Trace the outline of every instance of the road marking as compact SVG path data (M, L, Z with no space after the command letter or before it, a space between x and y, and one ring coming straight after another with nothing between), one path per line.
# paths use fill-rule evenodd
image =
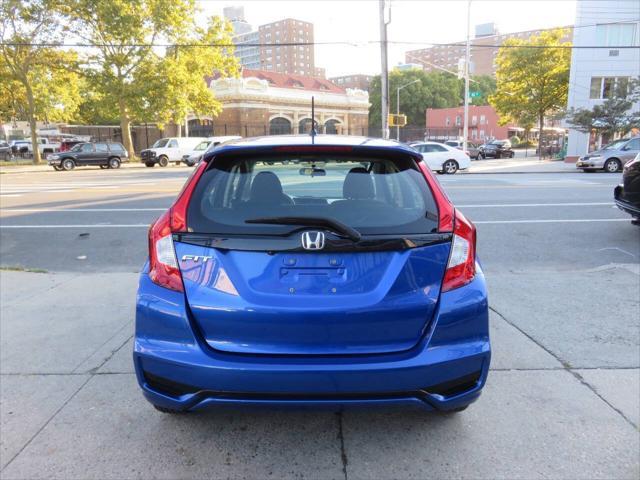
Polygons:
M22 209L24 208L3 208L2 211L5 212L31 213L60 212L124 212L165 211L170 207L166 207L164 208L72 208L66 209L60 208Z
M24 195L20 194L15 194L11 193L13 194L0 194L0 197L20 197Z
M629 222L631 219L624 219L618 218L614 219L613 218L609 219L551 219L517 220L507 220L485 221L473 221L474 224L524 224L561 223L581 223L604 222Z
M490 208L513 207L540 207L563 206L609 206L614 205L613 202L592 202L588 203L584 202L577 202L575 203L538 203L516 204L476 204L456 205L456 207L465 208Z

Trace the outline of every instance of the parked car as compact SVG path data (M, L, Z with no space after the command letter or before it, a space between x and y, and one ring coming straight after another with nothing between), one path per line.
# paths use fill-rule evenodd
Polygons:
M277 136L243 140L208 151L174 203L149 229L149 256L141 274L138 288L133 362L143 394L160 412L173 413L227 405L296 406L336 408L395 404L417 406L427 410L460 411L477 399L489 372L490 354L487 294L483 273L476 260L476 227L453 206L417 151L395 142L357 137L321 135L313 137ZM342 181L326 182L327 175Z
M479 146L471 142L467 142L467 147L466 152L471 159L478 160L479 150ZM463 140L449 140L443 143L449 146L464 151L463 144Z
M8 143L4 141L0 141L0 160L6 161L11 160L13 159L13 155L11 147Z
M584 156L580 157L576 163L576 168L581 169L585 172L598 170L602 169L606 172L615 173L619 172L627 161L634 159L640 151L640 136L617 140L607 145Z
M632 223L640 226L640 153L638 153L633 160L626 163L623 169L622 183L614 188L614 199L617 206L622 210L628 213L632 216Z
M188 166L194 166L200 161L203 155L210 146L214 148L221 144L243 138L239 136L221 136L219 137L210 137L200 143L190 152L182 157L182 161Z
M192 152L197 145L206 140L204 137L171 137L160 139L153 144L151 148L147 149L141 151L141 158L147 167L152 167L157 164L162 167L168 166L170 162L178 164L182 161L183 156Z
M511 148L511 144L509 140L493 140L479 147L478 157L483 159L488 158L494 158L498 159L503 158L513 158L515 154Z
M38 139L38 149L42 155L47 155L59 151L61 146L60 142L55 142L48 138L44 137ZM30 139L25 139L23 140L16 140L11 142L11 146L14 154L26 154L33 155L33 146Z
M9 142L9 144L12 151L13 155L23 155L28 154L32 151L31 140L13 140Z
M410 146L414 149L422 154L423 159L430 169L441 173L450 174L454 174L459 170L469 169L470 163L470 157L465 152L441 143L435 142L413 142Z
M114 169L119 168L122 162L128 161L128 155L122 144L113 142L101 142L95 143L88 142L77 144L68 151L50 155L47 158L48 164L58 171L63 170L71 170L78 166L100 166L100 168L110 168Z

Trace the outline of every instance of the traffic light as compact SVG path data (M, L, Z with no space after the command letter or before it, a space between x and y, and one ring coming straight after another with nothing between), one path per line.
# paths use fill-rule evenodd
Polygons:
M407 122L407 118L406 115L402 114L398 115L393 114L389 114L388 119L389 127L402 127L406 126Z

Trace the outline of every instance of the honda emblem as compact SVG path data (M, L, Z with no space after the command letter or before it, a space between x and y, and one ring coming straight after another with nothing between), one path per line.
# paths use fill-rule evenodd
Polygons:
M318 231L307 231L303 233L301 239L302 247L306 250L320 250L324 248L325 244L325 233Z

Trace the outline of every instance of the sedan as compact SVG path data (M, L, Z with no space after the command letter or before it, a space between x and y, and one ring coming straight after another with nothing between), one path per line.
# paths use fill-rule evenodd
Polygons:
M461 412L478 398L488 376L491 356L486 283L476 255L476 227L453 205L417 151L392 141L335 135L295 136L264 137L242 140L207 151L171 207L148 229L149 254L138 285L133 361L137 380L146 399L159 411L168 414L229 406L331 409L401 406L446 412Z
M515 154L511 147L511 143L507 140L495 140L490 142L479 147L478 157L483 159L488 158L493 158L497 159L504 158L513 158Z
M456 148L443 144L435 142L417 142L409 145L422 154L423 159L430 169L445 174L454 174L459 170L464 170L470 168L470 158L468 154Z
M623 171L622 183L614 188L614 199L616 204L619 208L632 216L632 223L640 226L640 153L638 153L634 159L625 164Z

